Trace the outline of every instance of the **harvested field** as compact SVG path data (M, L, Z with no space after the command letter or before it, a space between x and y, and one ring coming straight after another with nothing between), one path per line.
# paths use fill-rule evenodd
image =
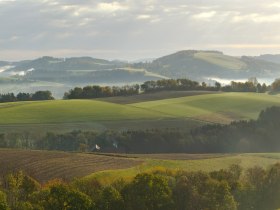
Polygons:
M140 160L136 160L132 158L127 158L107 156L103 156L91 154L69 153L64 152L42 151L20 150L0 149L0 160L1 176L2 176L12 171L22 170L39 181L44 182L55 178L59 178L63 179L67 181L71 180L76 177L81 177L100 171L107 170L122 169L132 167L140 164L143 162Z

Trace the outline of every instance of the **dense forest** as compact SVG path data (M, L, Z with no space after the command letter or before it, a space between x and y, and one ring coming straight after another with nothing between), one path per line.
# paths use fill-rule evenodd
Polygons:
M232 122L230 125L210 124L188 131L176 129L161 129L139 130L115 131L107 130L102 132L98 131L74 131L66 133L57 133L49 132L42 136L31 136L28 132L20 133L16 133L0 134L0 147L5 148L25 148L49 150L76 151L87 152L91 151L110 152L133 153L207 153L258 152L280 152L280 143L279 139L280 133L280 107L270 107L260 113L258 120Z
M121 179L109 184L104 185L95 179L77 179L70 183L66 183L61 180L52 180L46 183L41 184L21 171L10 173L2 178L0 192L0 210L6 210L10 209L17 210L62 210L66 209L101 210L196 210L200 209L217 210L273 210L280 207L280 164L276 164L266 169L255 166L255 167L244 170L238 165L232 165L227 169L223 169L209 173L203 172L172 171L161 168L155 169L150 173L140 173L130 181Z

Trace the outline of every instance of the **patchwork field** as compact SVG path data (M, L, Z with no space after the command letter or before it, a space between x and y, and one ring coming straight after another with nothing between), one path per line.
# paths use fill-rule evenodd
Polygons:
M0 125L40 124L53 124L76 123L95 123L102 124L102 122L110 122L146 120L156 120L185 119L205 122L222 123L227 123L233 120L248 119L255 119L261 110L267 107L275 105L280 105L279 97L265 94L249 93L220 93L216 94L207 94L174 98L144 102L124 104L119 104L96 100L59 100L49 101L27 102L5 103L0 104Z
M142 163L140 159L113 157L88 154L45 151L18 150L12 149L0 149L0 177L9 172L20 170L24 171L36 179L41 182L45 182L52 179L56 178L60 178L66 180L71 180L75 177L82 177L98 171L117 169L129 168Z
M226 168L232 164L240 164L244 169L257 165L265 167L280 161L280 153L262 154L163 154L141 155L133 154L129 155L107 154L92 154L72 153L49 151L16 150L0 149L0 168L1 176L11 171L22 170L35 178L41 182L45 182L51 179L58 178L70 181L75 177L84 177L85 180L96 178L105 183L111 182L119 178L131 179L138 173L143 172L147 172L155 170L179 170L196 171L200 170L205 171L220 170L218 169Z
M280 98L276 95L272 95L252 93L213 93L197 91L167 91L162 93L126 97L128 98L120 97L91 100L65 100L7 103L0 103L0 133L26 132L27 131L35 136L42 135L48 131L59 132L67 132L75 130L128 130L171 128L189 130L210 123L221 123L225 124L235 120L256 119L260 111L267 107L275 105L280 106Z

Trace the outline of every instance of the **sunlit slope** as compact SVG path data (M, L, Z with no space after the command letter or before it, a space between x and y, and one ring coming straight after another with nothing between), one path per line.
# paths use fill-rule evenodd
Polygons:
M56 100L54 101L26 102L16 103L6 103L0 104L0 124L25 123L60 123L83 122L93 122L105 120L146 119L149 118L155 118L159 117L164 116L164 114L160 114L146 110L128 106L92 100Z
M229 122L233 120L248 119L256 119L260 111L265 108L271 106L276 105L280 106L280 97L271 96L266 94L248 93L222 93L220 94L202 95L187 97L146 102L132 104L133 106L147 110L153 111L172 116L175 118L178 117L186 117L208 121L225 123Z
M247 64L240 59L232 56L228 56L221 53L213 52L202 52L204 51L194 54L194 58L200 59L215 65L222 67L226 69L237 70L245 69L247 66Z
M145 120L183 119L198 120L209 122L227 123L233 120L248 119L255 119L261 110L267 107L275 105L280 105L280 98L276 96L272 96L264 94L244 93L221 93L214 94L191 96L153 101L129 104L124 105L94 100L62 100L50 101L30 102L4 103L0 104L0 124L4 124L47 123L84 123L93 122L112 121L116 122L130 120L136 121Z
M182 170L187 171L201 171L210 172L215 170L226 169L233 164L238 164L245 170L252 167L257 166L264 168L266 168L280 161L280 153L261 153L259 154L229 154L217 156L218 155L213 154L213 157L209 156L201 159L199 154L188 155L190 159L184 159L187 155L185 154L171 154L167 155L167 159L163 156L167 154L158 155L162 158L158 159L156 158L157 154L153 154L156 159L149 159L151 158L143 159L144 163L140 165L136 165L135 167L118 170L107 170L94 173L85 177L85 180L97 179L103 183L108 184L113 182L121 178L127 180L131 179L139 173L155 171L155 170L166 171L166 169L171 170L178 171ZM172 155L175 157L173 159Z

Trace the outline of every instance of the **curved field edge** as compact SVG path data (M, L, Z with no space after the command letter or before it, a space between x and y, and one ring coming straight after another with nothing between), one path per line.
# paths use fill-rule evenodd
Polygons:
M6 174L13 171L22 170L37 180L41 182L45 182L52 179L58 178L63 179L67 181L73 180L75 178L80 178L98 171L102 171L112 169L120 169L132 167L141 164L143 161L139 159L116 157L112 157L96 155L92 154L78 153L51 151L28 150L6 149L0 149L0 176L2 177Z
M145 102L132 104L131 105L142 109L166 114L175 117L173 118L180 117L192 118L194 119L218 123L228 123L234 120L255 119L258 117L260 111L270 106L279 106L280 102L279 97L273 96L267 94L253 93L223 93L221 94L215 94L201 95L189 97L184 97L172 99L168 99L156 101Z
M0 124L14 124L39 123L60 123L83 122L90 122L108 120L124 120L137 119L158 118L161 116L157 113L128 106L93 100L57 100L53 101L25 102L8 103L0 104L0 116L1 114Z
M61 100L49 101L27 102L6 103L0 104L0 125L22 124L71 123L90 123L108 121L116 122L120 121L139 120L146 120L183 119L194 120L203 122L228 123L234 120L251 119L256 119L260 111L265 108L271 106L276 105L280 106L280 101L278 97L265 94L249 93L221 93L217 94L211 94L191 96L130 104L124 105L95 100Z
M168 90L170 91L165 90L154 92L149 93L145 93L136 95L128 96L119 96L100 98L96 100L120 104L130 104L144 102L150 101L154 101L168 99L184 97L187 97L199 95L214 94L220 93L222 92L214 91L186 91L182 90L178 91Z
M157 170L164 171L169 170L174 171L178 171L182 170L187 171L203 171L208 172L227 168L233 164L238 164L244 169L256 166L266 168L275 163L280 162L280 153L266 153L262 154L232 154L224 155L220 157L209 157L204 159L184 160L175 160L153 159L142 159L145 161L141 164L128 169L112 170L100 171L84 177L83 180L88 181L95 179L99 180L101 183L108 184L113 182L119 179L131 180L139 173L156 171ZM193 155L194 158L197 155Z

